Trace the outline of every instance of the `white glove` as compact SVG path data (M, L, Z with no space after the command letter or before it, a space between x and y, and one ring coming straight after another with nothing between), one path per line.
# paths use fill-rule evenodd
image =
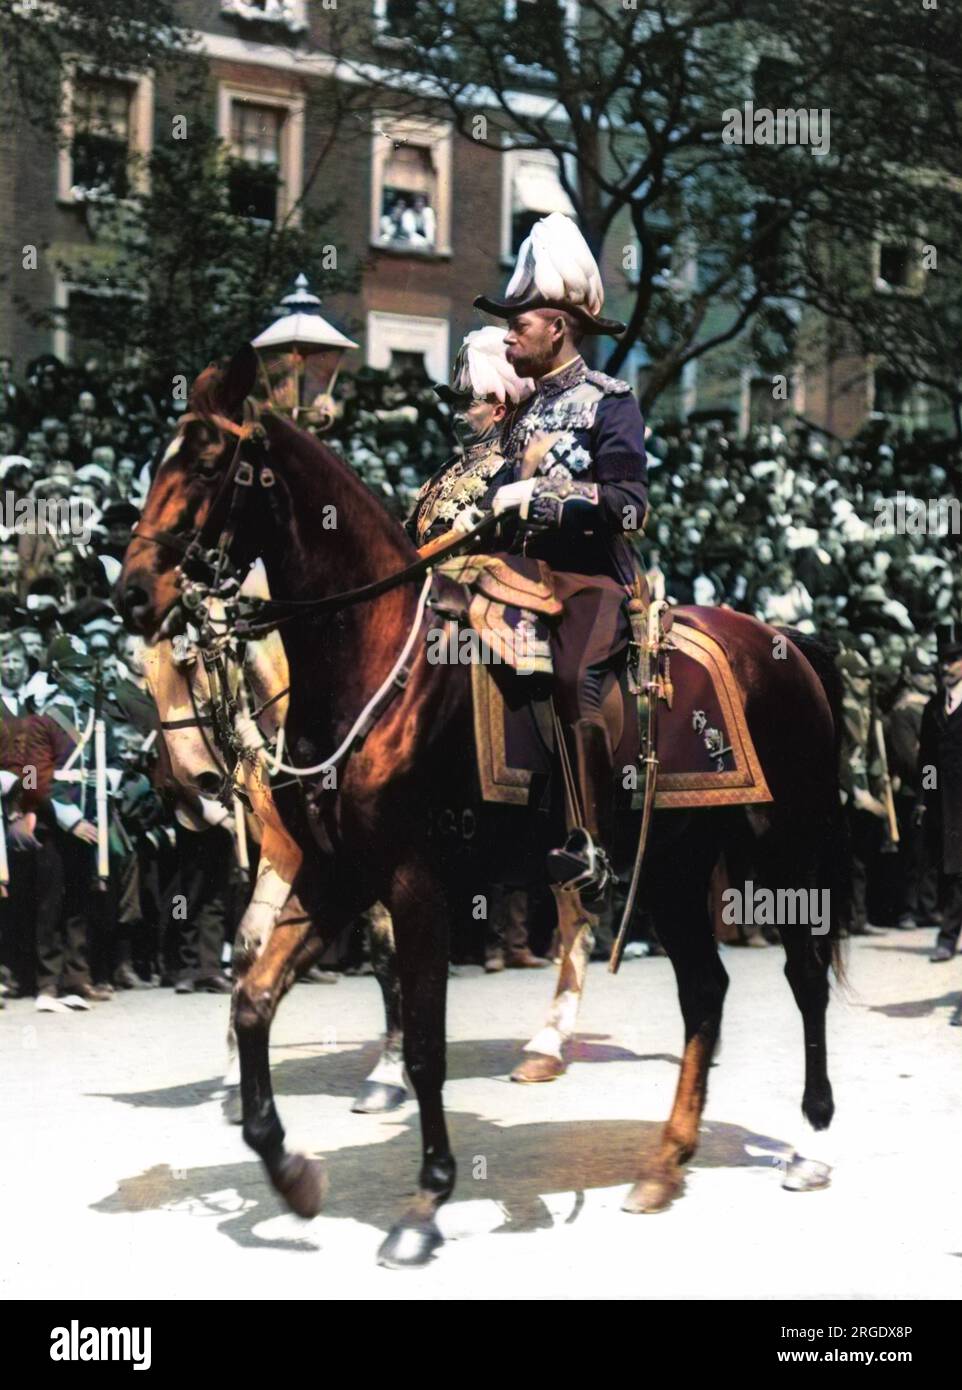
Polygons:
M532 478L500 487L494 496L492 507L495 515L500 515L510 509L518 509L521 519L527 519L531 499L535 485L536 479Z
M473 529L481 520L484 514L481 510L472 505L465 508L454 517L451 529L461 533L466 533Z

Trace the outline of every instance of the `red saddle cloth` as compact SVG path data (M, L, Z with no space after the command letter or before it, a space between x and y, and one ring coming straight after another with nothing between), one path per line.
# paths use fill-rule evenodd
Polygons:
M661 701L658 708L657 743L659 766L655 805L662 809L761 803L773 801L744 712L743 701L722 644L682 610L675 610L668 661L673 691L672 707ZM550 707L545 698L533 698L524 680L504 667L472 665L475 742L481 791L484 801L525 806L538 795L552 769L553 737ZM626 684L613 681L605 699L605 712L614 735L616 767L636 766L639 744L636 703Z

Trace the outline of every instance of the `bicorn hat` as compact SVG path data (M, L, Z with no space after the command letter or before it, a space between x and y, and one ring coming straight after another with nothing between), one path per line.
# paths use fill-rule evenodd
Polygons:
M531 395L534 389L534 382L528 378L520 378L506 358L504 341L507 330L493 326L487 326L466 334L457 355L453 376L453 386L439 385L434 388L437 395L448 404L466 397L484 398L493 394L503 403L516 404Z
M543 308L563 310L571 314L586 333L620 335L626 328L621 322L601 317L604 295L598 265L575 222L568 216L555 212L537 221L520 248L514 272L501 301L482 295L475 299L474 306L496 317L506 319L530 310Z

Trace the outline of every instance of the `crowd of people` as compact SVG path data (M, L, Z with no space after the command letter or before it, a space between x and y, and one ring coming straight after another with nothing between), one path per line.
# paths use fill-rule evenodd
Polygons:
M85 785L56 786L49 807L20 835L8 824L8 885L0 909L0 996L36 995L39 1008L57 1012L109 1001L113 990L168 984L184 992L229 990L229 950L246 891L236 864L229 809L216 803L190 804L154 784L155 726L137 639L124 632L109 595L150 481L150 464L173 433L184 404L156 401L134 378L105 377L92 366L73 370L46 354L18 375L10 358L0 362L0 720L43 712L77 735L95 710L107 723L111 806L110 873L100 885ZM651 519L642 546L653 596L680 603L726 604L771 622L820 634L836 647L845 690L844 793L855 852L855 891L846 929L866 933L873 923L906 928L940 924L938 865L917 822L916 762L922 709L936 682L935 630L962 610L957 531L931 526L931 500L947 497L960 457L948 442L874 418L857 438L844 446L799 423L755 430L742 440L721 424L653 424L648 437ZM408 516L422 484L453 452L449 413L414 360L383 372L366 367L341 382L338 417L326 438L399 521ZM549 950L550 919L526 921L527 907L512 901L486 940L462 945L496 969L507 963L545 963L531 948ZM58 531L16 526L17 505L82 498L83 525L63 507ZM359 967L356 942L329 963ZM949 959L955 948L943 928L935 958Z

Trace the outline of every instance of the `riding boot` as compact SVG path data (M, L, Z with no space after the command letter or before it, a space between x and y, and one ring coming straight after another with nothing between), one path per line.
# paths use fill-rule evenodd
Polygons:
M579 720L572 725L575 759L574 767L584 824L573 828L562 848L550 851L548 858L548 876L552 882L571 888L577 888L585 902L594 903L603 899L613 876L610 859L604 847L611 844L614 818L614 793L612 755L606 729L602 724L587 720Z

